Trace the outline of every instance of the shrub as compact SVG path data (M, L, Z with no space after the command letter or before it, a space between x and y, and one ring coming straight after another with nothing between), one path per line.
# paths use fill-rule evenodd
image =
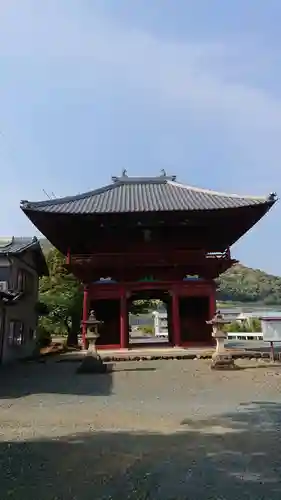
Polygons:
M141 327L141 331L142 330L144 334L149 335L150 335L154 334L154 330L153 326L149 325L145 325Z
M238 332L243 331L243 328L241 328L241 323L237 321L235 321L229 324L224 325L224 331L229 332Z
M36 343L39 349L42 348L50 346L52 339L51 335L49 331L39 326L37 330Z
M50 311L49 310L48 306L43 302L41 301L37 301L37 303L35 305L35 311L37 312L38 316L43 316L48 315Z

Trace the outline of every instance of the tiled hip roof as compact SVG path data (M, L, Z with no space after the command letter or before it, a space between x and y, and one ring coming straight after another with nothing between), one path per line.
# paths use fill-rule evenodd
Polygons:
M236 195L229 195L191 187L172 181L159 178L162 180L156 180L118 181L103 188L76 196L57 199L52 199L40 202L22 202L21 208L25 211L33 210L42 212L68 214L77 214L147 212L188 211L196 211L226 209L244 207L268 203L271 203L268 198L245 197Z

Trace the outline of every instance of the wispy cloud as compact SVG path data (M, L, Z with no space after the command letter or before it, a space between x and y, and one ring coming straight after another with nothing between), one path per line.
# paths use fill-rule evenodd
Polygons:
M17 233L32 230L18 209L20 198L43 196L42 188L64 195L100 184L123 165L147 165L148 170L155 161L155 169L168 166L184 180L185 171L194 165L196 183L203 179L202 186L261 193L277 190L281 193L281 177L279 164L281 153L281 99L280 86L281 72L279 68L280 44L269 49L251 32L238 32L230 37L223 29L224 19L214 21L221 29L215 38L216 28L202 37L186 34L180 37L165 36L165 31L149 29L145 24L129 22L127 17L117 19L110 7L101 13L102 0L0 0L0 163L5 166L2 182L1 199L7 214L1 216L1 231L7 232L12 220ZM265 251L266 241L275 235L274 224L281 210L277 207L266 223L258 255ZM224 158L230 161L233 170L224 168ZM254 266L253 255L251 245L248 252ZM76 167L83 163L84 175ZM169 19L163 19L160 24L169 24ZM179 2L186 10L188 2ZM100 169L93 169L92 165L101 165ZM258 238L260 229L252 237ZM239 0L240 10L244 0Z
M249 169L253 164L257 175L263 175L265 162L273 179L279 165L281 124L281 100L266 90L255 85L248 74L240 80L231 76L240 74L245 66L244 46L230 46L222 41L201 44L190 41L183 43L167 41L148 33L119 24L110 19L105 19L95 14L88 20L86 8L82 8L83 2L61 1L50 0L46 2L3 0L0 7L0 51L2 58L8 57L16 63L18 59L28 67L37 67L39 75L43 71L44 78L59 79L67 86L88 88L97 81L112 79L129 87L131 91L141 93L143 97L173 112L193 114L194 120L211 125L215 123L229 132L229 140L249 162ZM258 69L258 52L254 59Z

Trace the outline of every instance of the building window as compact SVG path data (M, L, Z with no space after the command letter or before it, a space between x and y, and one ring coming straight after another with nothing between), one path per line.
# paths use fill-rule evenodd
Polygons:
M17 273L16 282L16 290L20 292L28 292L28 293L33 291L34 278L32 274L28 271L23 269L19 269Z
M23 291L25 290L26 280L26 276L24 271L20 269L17 274L17 290L19 291Z
M16 320L11 320L9 324L8 343L11 346L19 346L23 344L24 342L24 324L22 321Z

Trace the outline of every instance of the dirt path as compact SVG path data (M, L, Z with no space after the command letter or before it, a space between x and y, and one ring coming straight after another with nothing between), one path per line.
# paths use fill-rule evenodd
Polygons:
M267 367L261 363L241 362L242 369L236 372L211 372L207 361L158 361L116 364L114 373L99 376L75 375L76 363L57 363L51 360L44 364L29 364L3 370L0 374L0 500L16 499L25 500L33 497L39 500L69 499L151 499L155 500L182 499L281 499L280 441L281 405L281 367Z

